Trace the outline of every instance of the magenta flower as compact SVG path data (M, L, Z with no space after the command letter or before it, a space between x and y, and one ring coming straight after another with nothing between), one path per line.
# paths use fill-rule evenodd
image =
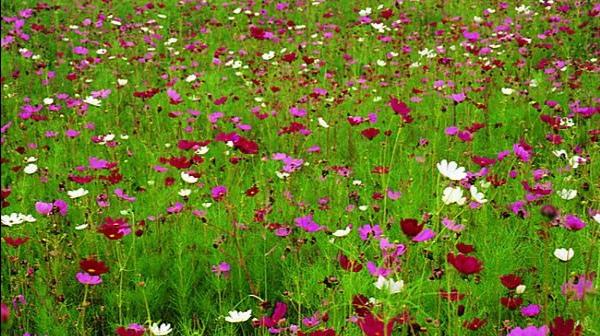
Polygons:
M85 272L80 272L76 274L76 279L82 284L89 285L93 286L102 283L102 280L100 276L90 275L89 273Z
M294 220L294 221L296 225L297 226L310 233L318 231L324 228L320 226L320 225L315 222L314 222L312 213L308 215L303 217L299 217Z
M212 188L211 192L211 196L215 201L219 201L220 200L227 195L228 190L227 189L225 186L220 185L213 188Z
M573 231L577 231L583 229L586 225L586 223L582 220L576 216L572 214L569 214L564 217L564 221L563 223L564 227L568 229Z
M412 238L412 241L415 242L423 242L431 239L435 237L436 235L436 233L430 229L425 229Z
M529 326L525 328L517 327L511 330L511 332L506 336L545 336L549 335L549 331L548 327L544 325L544 326L539 327L533 326Z
M372 226L368 224L365 225L359 228L358 232L360 237L363 241L368 239L371 234L374 238L378 238L382 235L383 231L381 229L379 225L374 225Z
M130 202L134 202L136 199L137 198L128 195L120 188L118 188L114 190L115 195L120 198L126 201Z
M49 216L57 211L62 216L67 215L68 205L65 201L61 200L57 200L52 203L40 202L35 202L35 208L38 213L45 216Z
M526 317L532 317L536 316L540 313L541 309L539 305L535 304L531 304L526 306L521 307L521 314Z
M368 260L367 265L367 269L372 276L376 277L381 276L386 277L388 276L393 272L389 269L387 269L383 267L377 267L377 265L373 262Z
M218 277L222 275L226 277L228 276L231 269L231 266L226 262L222 262L217 265L213 265L211 268L211 271Z
M581 274L563 284L561 287L561 293L565 296L573 300L583 300L586 294L591 292L594 290L594 286L593 281L595 276L591 273L588 277L584 274Z
M451 97L454 102L458 104L466 100L466 96L465 93L462 92L460 93L451 94Z
M448 229L455 232L460 232L464 229L464 225L458 224L457 224L453 221L447 218L443 218L445 219L442 219L442 224Z

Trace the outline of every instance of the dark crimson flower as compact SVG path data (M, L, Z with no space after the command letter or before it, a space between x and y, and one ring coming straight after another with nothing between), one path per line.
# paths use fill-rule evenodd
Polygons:
M522 279L518 276L514 274L508 274L500 277L500 280L503 286L504 286L508 289L514 289L520 285L521 285L522 281Z
M297 57L295 53L291 52L293 53L289 53L282 56L283 61L290 63L294 61Z
M415 219L411 218L401 219L400 224L401 228L404 234L408 236L410 238L412 238L418 234L423 230L424 224L419 224L419 222Z
M327 328L329 329L325 329L314 331L309 334L305 334L301 332L298 333L298 336L307 336L305 335L312 336L336 336L335 330L333 329Z
M79 184L86 184L91 182L94 178L93 176L79 176L71 174L69 174L68 177L69 180Z
M259 193L259 188L255 185L253 185L253 186L245 191L246 196L252 197Z
M411 110L410 109L404 102L402 102L395 98L391 98L389 104L389 105L393 110L396 114L401 115L404 121L404 122L409 123L413 121L412 117L410 115Z
M129 326L125 327L122 326L117 328L115 332L120 336L143 336L145 332L145 328L143 326L136 324L130 324Z
M371 140L377 136L380 132L379 129L375 128L369 128L362 131L361 134L368 139Z
M487 320L485 319L481 319L476 317L469 321L465 321L463 324L464 327L470 330L475 331L479 329L484 326L487 322Z
M79 264L81 269L91 275L101 275L108 272L109 268L106 266L104 262L96 260L94 257L89 257L86 259L82 259Z
M251 155L259 153L258 152L259 147L257 143L245 138L240 136L238 140L233 142L235 143L234 144L235 148L239 149L242 153Z
M540 211L542 215L550 219L552 219L556 218L559 214L559 212L554 206L550 205L543 205Z
M465 294L459 293L458 290L453 288L450 292L448 292L442 289L440 289L439 293L441 298L454 302L456 302L462 300L465 296Z
M16 248L25 243L31 238L27 237L14 237L16 238L8 237L3 237L4 240L9 246L14 247Z
M117 240L131 233L131 229L128 223L123 219L113 219L109 217L105 219L105 223L100 226L97 231L105 235L108 239L113 240Z
M373 168L371 172L374 174L385 174L389 173L389 167L381 166L377 166Z
M463 254L459 254L456 256L451 251L447 256L447 261L455 267L455 269L464 274L467 275L478 273L482 270L482 262L475 257L469 256Z
M338 260L340 264L340 265L344 270L354 272L359 272L363 267L364 266L357 261L352 261L346 256L342 253L341 252L338 256Z
M458 243L457 242L456 247L458 250L460 252L464 254L468 254L475 251L475 249L473 245L466 244L462 243Z
M274 309L272 316L264 316L255 322L256 326L261 326L269 328L276 326L279 322L279 321L283 319L287 311L287 305L282 302L277 302Z
M186 169L191 167L192 163L189 159L183 156L181 157L173 157L167 158L161 157L160 156L159 161L164 164L168 164L178 169Z
M556 317L550 325L549 328L552 336L579 336L583 335L583 329L581 325L575 326L575 321L572 319L565 320L561 317Z
M514 310L521 306L523 302L523 299L519 297L502 297L500 301L502 305L511 310Z
M0 306L0 317L1 317L0 321L3 323L7 321L9 319L10 315L10 311L9 307L5 303L1 303Z
M472 159L473 162L481 167L486 167L495 163L497 159L484 157L478 156L473 156Z

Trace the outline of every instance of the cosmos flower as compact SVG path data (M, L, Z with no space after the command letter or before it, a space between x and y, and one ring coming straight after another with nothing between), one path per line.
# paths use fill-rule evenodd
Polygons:
M89 191L83 188L80 188L75 190L69 191L67 191L68 196L72 199L73 199L85 196L86 195L90 192Z
M102 281L101 277L96 275L92 275L86 272L78 272L76 275L76 279L82 284L93 286L102 283Z
M569 214L564 217L563 224L566 229L573 231L577 231L582 229L585 228L586 224L583 220L576 216L571 214Z
M404 281L400 280L396 281L392 279L388 279L380 275L379 275L377 280L373 285L377 288L381 290L384 290L391 294L399 293L403 289L404 285Z
M573 189L560 189L562 190L557 190L557 194L563 199L566 200L570 200L574 199L577 195L577 190Z
M568 249L564 248L559 248L554 250L554 256L560 260L565 262L570 260L573 258L574 254L574 250L571 248Z
M454 161L449 162L445 159L437 164L437 168L440 173L444 176L452 180L457 181L464 179L467 175L464 167L459 167L457 163Z
M546 336L549 334L549 330L547 326L535 327L537 326L529 326L525 328L524 328L519 327L513 328L507 336Z
M462 188L458 187L446 187L443 192L442 200L444 204L449 205L455 203L458 205L464 205L466 201L466 197L463 197L463 192Z
M32 215L20 213L12 213L9 215L2 215L1 218L1 224L10 227L21 224L27 222L31 223L36 222L36 220Z
M154 323L150 325L148 329L153 335L158 336L162 336L170 334L173 330L170 324L166 323L161 323L159 327L158 323Z
M225 317L225 321L232 323L239 323L244 322L250 319L252 314L252 310L248 310L243 312L235 311L229 311L229 315Z
M532 317L536 316L540 313L541 309L539 305L535 304L529 304L531 305L523 306L520 310L522 315L526 317Z
M447 262L454 266L456 270L465 275L468 275L478 273L482 270L483 266L481 261L476 258L472 256L468 256L463 254L454 255L451 251L447 256Z
M578 275L566 282L561 286L561 293L565 296L571 299L576 300L583 300L586 294L592 292L594 289L594 285L593 281L595 277L593 273L589 275L582 274Z

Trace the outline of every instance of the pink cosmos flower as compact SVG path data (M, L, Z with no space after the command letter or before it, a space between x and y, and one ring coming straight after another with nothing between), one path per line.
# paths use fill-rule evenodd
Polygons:
M218 201L222 199L226 196L228 191L226 187L222 185L220 185L211 189L211 197L216 201Z
M101 277L99 276L90 275L89 273L85 272L80 272L76 274L76 279L82 284L89 285L91 286L100 284L102 281Z

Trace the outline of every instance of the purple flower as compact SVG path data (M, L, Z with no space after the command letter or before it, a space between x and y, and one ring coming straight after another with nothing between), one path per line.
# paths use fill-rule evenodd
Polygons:
M464 229L464 225L458 224L457 224L453 221L447 218L443 218L445 219L442 219L442 224L448 229L455 232L460 232Z
M531 305L523 306L521 309L521 314L526 317L533 317L539 314L541 310L539 305L535 304L529 304Z
M531 153L527 150L520 144L514 144L513 147L513 151L516 156L522 161L524 162L528 162L529 161L531 157Z
M423 242L431 239L435 237L436 233L430 229L425 229L412 238L412 241L415 242Z
M228 191L226 187L222 185L220 185L213 188L212 188L211 192L211 196L215 201L219 201L220 200L224 197L226 196Z
M229 273L231 269L231 266L226 262L222 262L217 265L213 265L211 268L211 270L216 276L220 276L222 275L226 277Z
M72 49L73 53L77 55L87 55L88 53L88 49L82 46L77 46Z
M47 216L51 214L53 207L53 203L37 202L35 204L35 208L38 213L42 215Z
M543 325L545 326L538 327L534 326L529 326L525 328L517 327L511 330L511 332L506 336L546 336L549 334L549 330L547 326Z
M593 283L594 277L593 273L588 276L581 274L563 284L561 287L561 293L565 296L571 299L576 300L583 300L586 294L594 290L594 285Z
M178 213L182 211L184 207L183 203L177 202L175 204L167 208L167 212L170 214Z
M376 277L381 276L386 277L392 273L392 271L383 267L379 268L380 267L377 267L375 263L371 261L367 261L367 269L372 276Z
M103 282L100 276L95 276L90 274L86 272L80 272L76 274L76 278L81 284L90 285L97 285Z
M582 220L576 216L572 214L569 214L564 217L564 224L565 228L566 228L573 231L577 231L583 229L586 225L586 223Z
M114 190L115 195L120 198L129 202L133 202L137 199L136 198L128 195L120 188L118 188Z
M313 216L314 215L310 214L309 215L302 217L296 218L294 221L297 226L310 233L318 231L322 229L322 227L313 220Z
M105 169L109 168L109 162L105 160L94 157L90 157L88 161L89 161L89 167L92 169L98 170L101 169Z
M466 98L466 97L465 93L462 92L460 93L451 94L451 97L454 102L458 104L459 103L463 102Z
M370 234L371 235L376 238L380 237L383 232L382 231L379 225L374 225L372 226L368 224L365 225L359 228L358 232L360 237L363 241L368 239Z

